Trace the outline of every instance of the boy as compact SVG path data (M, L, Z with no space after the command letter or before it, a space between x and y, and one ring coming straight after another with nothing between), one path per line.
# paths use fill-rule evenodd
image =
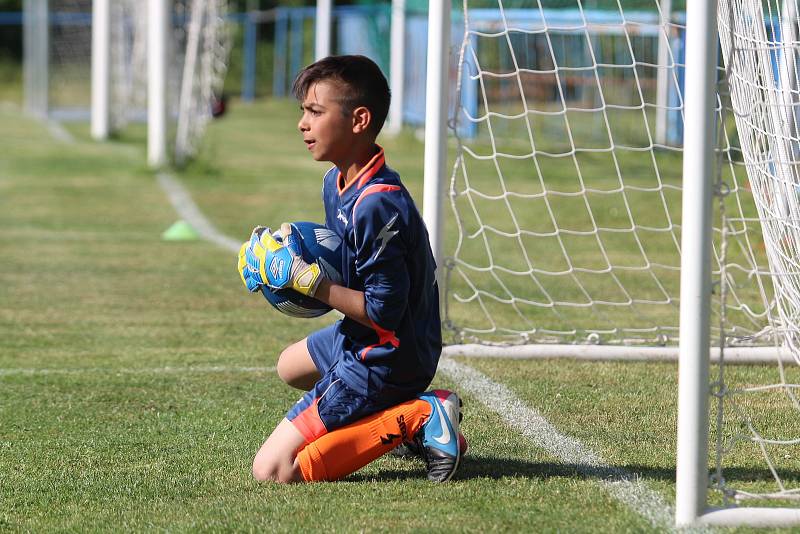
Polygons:
M253 474L256 479L283 482L341 479L402 443L413 444L426 461L429 480L446 482L456 470L465 445L459 433L460 399L450 391L424 392L436 372L441 346L438 288L434 274L435 266L422 218L396 172L385 166L383 149L374 143L388 113L390 94L385 77L372 61L362 56L327 57L305 68L294 81L293 92L301 103L302 117L297 125L314 160L334 163L323 179L323 198L327 226L342 238L344 285L335 285L320 275L319 266L305 263L297 253L289 224L281 225L284 246L276 242L267 229L259 227L241 248L238 267L243 283L252 292L264 285L275 288L289 287L320 300L343 313L346 318L286 348L279 357L277 372L287 384L308 391L273 431L254 458Z

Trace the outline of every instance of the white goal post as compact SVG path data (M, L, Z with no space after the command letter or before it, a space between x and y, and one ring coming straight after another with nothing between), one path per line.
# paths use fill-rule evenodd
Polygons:
M686 60L687 84L685 94L686 127L684 140L683 177L683 230L681 270L680 343L678 418L678 442L676 480L676 524L681 525L693 524L705 511L708 480L707 454L708 448L708 422L709 370L711 283L710 263L712 208L712 188L716 126L715 122L716 56L717 41L715 0L703 2L691 2L687 8L687 49L691 51Z
M212 116L212 107L221 95L230 47L226 0L26 0L23 5L25 111L32 115L51 121L91 122L90 131L93 139L102 140L121 131L129 121L148 122L148 160L154 168L170 161L172 133L179 130L174 143L175 161L180 164L196 153L206 125ZM180 125L173 129L173 119Z
M640 9L626 10L621 2L609 2L607 8L586 9L584 1L560 10L499 0L450 12L450 2L431 2L429 13L424 215L439 268L446 354L524 358L569 355L580 358L650 360L680 357L676 509L676 524L779 525L800 523L800 510L789 504L800 498L800 473L790 449L800 442L797 366L800 362L800 105L797 0L720 0L718 18L716 0L687 2L687 13L672 13L669 0L639 1ZM739 383L724 373L725 362L773 362L765 383ZM723 468L761 458L766 481L727 479Z

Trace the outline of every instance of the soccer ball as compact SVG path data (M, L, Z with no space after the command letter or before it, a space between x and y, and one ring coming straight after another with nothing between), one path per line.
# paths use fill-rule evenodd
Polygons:
M320 268L322 275L337 284L342 284L341 264L342 260L341 245L341 240L337 234L320 224L309 222L295 222L291 224L293 234L298 235L303 259L310 263L316 261ZM331 310L329 306L318 300L300 293L292 289L283 289L275 290L263 285L261 291L266 300L275 308L288 316L302 318L311 318L320 316ZM283 240L279 230L272 235L279 243Z

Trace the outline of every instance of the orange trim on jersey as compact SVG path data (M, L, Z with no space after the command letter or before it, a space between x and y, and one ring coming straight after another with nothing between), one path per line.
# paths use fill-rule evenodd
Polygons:
M344 182L344 178L340 170L336 181L337 189L340 195L344 193L349 187L358 181L358 187L362 187L370 179L382 168L385 163L384 149L377 145L379 150L371 159L357 174L357 175L347 182Z
M378 343L365 347L361 353L361 360L364 361L369 351L376 347L389 343L395 348L399 347L400 343L399 339L396 336L394 331L384 329L378 325L371 319L369 319L372 327L375 331L379 338Z
M401 189L400 186L395 185L381 184L373 184L362 191L354 205L352 211L352 220L355 221L355 212L356 208L361 201L368 196L375 193L396 191Z
M307 443L311 443L321 436L326 434L327 430L318 413L318 399L314 399L313 404L304 410L291 421L297 429L301 432Z
M379 344L391 343L395 348L399 347L400 341L396 336L394 331L387 330L381 327L370 318L370 323L372 327L378 335L379 339Z

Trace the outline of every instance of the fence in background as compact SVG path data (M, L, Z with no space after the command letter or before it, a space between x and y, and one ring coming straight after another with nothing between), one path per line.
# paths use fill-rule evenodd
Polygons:
M509 23L521 29L514 46L524 53L526 63L534 70L546 71L555 54L557 64L587 64L595 50L589 50L588 42L616 60L628 53L627 46L635 47L637 60L643 58L656 67L658 13L642 12L626 15L626 19L632 22L630 35L619 33L618 13L595 10L517 10L508 10ZM313 60L315 9L307 7L290 8L281 7L270 10L229 14L229 21L235 26L236 45L231 56L226 92L236 91L244 102L269 94L278 97L288 96L291 82L302 67ZM391 25L391 5L337 6L333 12L333 53L357 53L371 57L389 77L389 49ZM406 124L418 126L424 123L427 40L427 13L409 11L406 16L405 37L406 44L403 119ZM684 35L682 23L678 22L671 27L672 68L676 82L669 85L668 143L678 145L682 140L683 122L680 113L683 88L683 63ZM587 84L596 83L583 74L566 72L558 81L559 87L543 76L533 94L542 99L555 98L556 91L562 91L575 102L588 97ZM470 113L479 113L477 79L466 68L462 80L462 105ZM626 91L626 77L631 76L632 68L624 73L611 73L602 81L604 91ZM476 9L470 12L470 23L491 31L496 11ZM90 25L91 18L88 13L83 16L72 14L67 17L54 16L49 24ZM463 19L453 19L451 50L456 54L463 36ZM21 13L0 13L0 25L22 25ZM643 87L655 90L655 68L641 69L638 74L645 77ZM549 25L548 33L557 39L545 44L539 30L543 24ZM462 135L471 136L478 134L474 123L470 123L461 130ZM480 43L478 58L498 52ZM455 101L455 66L451 72L451 107ZM494 98L505 98L501 83ZM588 41L585 21L591 21ZM554 32L552 26L565 28ZM646 96L655 100L654 93Z

